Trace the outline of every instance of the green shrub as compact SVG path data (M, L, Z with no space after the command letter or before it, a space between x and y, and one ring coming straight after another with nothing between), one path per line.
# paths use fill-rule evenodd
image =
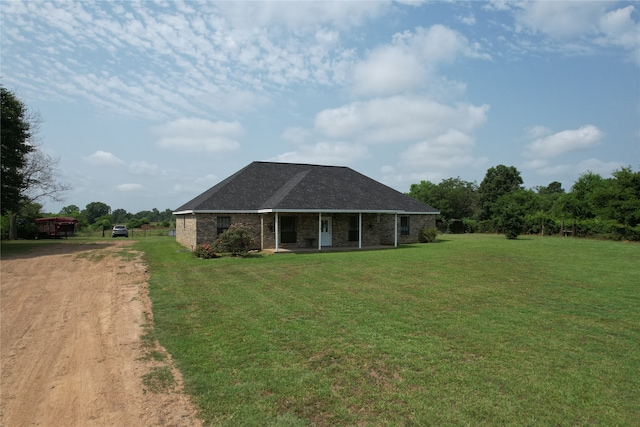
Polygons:
M468 218L464 218L462 219L464 226L464 232L467 233L474 233L478 231L478 221Z
M216 249L221 252L226 252L231 253L232 256L246 256L253 245L253 239L248 229L241 223L232 224L232 225L219 236L216 242Z
M422 243L432 243L436 242L437 238L437 234L438 232L436 228L423 228L420 233L419 236L419 241Z
M207 244L203 244L198 246L197 246L193 253L195 257L205 259L211 259L216 258L219 256L215 250L211 245Z

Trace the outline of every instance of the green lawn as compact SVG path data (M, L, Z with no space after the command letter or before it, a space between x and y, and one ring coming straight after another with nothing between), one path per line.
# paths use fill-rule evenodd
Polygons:
M512 241L496 235L445 235L437 244L411 245L384 251L256 256L244 259L197 260L169 238L148 238L137 243L137 248L145 251L151 274L151 293L157 338L171 353L208 425L328 426L333 425L387 426L408 425L639 425L640 402L640 244L549 237L525 237Z

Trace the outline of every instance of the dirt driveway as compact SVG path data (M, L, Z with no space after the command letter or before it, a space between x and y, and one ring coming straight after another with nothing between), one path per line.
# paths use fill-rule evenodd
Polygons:
M129 249L130 241L110 241L92 244L64 243L43 246L38 252L2 259L0 266L0 424L7 427L32 425L49 426L197 426L201 425L187 396L181 392L181 376L172 365L170 357L158 357L164 350L157 346L153 357L149 357L152 350L141 339L150 322L151 306L148 296L146 269L138 254ZM153 388L153 372L173 372L176 382L168 388Z

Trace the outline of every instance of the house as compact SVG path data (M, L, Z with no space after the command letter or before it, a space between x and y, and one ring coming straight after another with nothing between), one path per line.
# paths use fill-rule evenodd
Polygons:
M347 247L360 248L381 245L396 246L403 243L416 243L421 229L435 227L437 210L376 181L347 167L267 162L253 162L208 190L176 209L176 241L191 250L201 244L214 242L218 235L235 223L241 223L250 230L254 237L255 249L268 250L290 249L309 247L319 250L329 247Z

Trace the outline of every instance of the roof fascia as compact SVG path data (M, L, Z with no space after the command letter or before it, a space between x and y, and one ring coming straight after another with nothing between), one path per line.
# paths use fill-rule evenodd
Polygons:
M349 210L333 209L261 209L259 210L186 210L173 212L173 215L218 214L252 214L275 213L323 213L327 214L338 213L350 213L355 214L360 213L383 214L419 215L437 215L441 212L411 212L399 210L359 210L353 209Z
M360 213L389 214L417 215L420 214L431 214L436 215L440 212L409 212L401 210L368 210L346 209L263 209L258 211L258 213L324 213L328 214L335 213L351 213L355 214Z
M257 210L185 210L183 211L179 211L173 212L173 215L199 214L205 213L206 214L214 214L220 213L229 214L233 213L238 214L256 214L261 212Z

